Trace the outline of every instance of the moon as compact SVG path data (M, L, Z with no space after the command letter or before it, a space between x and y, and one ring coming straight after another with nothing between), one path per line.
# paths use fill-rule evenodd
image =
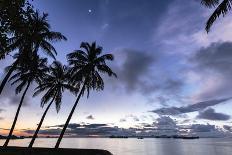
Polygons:
M90 9L87 11L90 13L93 11Z

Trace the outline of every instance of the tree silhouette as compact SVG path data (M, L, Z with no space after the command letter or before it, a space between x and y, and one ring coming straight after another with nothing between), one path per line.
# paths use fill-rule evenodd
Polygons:
M9 43L8 39L14 36L15 32L21 31L19 30L22 29L23 25L23 21L26 19L26 15L31 13L33 9L33 7L28 1L22 0L0 0L0 60L5 58L11 51L9 48Z
M104 89L104 82L100 74L101 73L106 74L109 76L115 76L116 78L116 75L106 63L107 59L109 61L113 61L113 58L114 59L112 54L108 54L102 55L102 47L96 46L96 43L94 42L90 45L89 43L83 42L80 47L84 49L86 51L78 50L77 50L67 55L68 63L69 61L70 73L70 81L74 86L78 85L78 86L82 84L82 87L71 111L62 130L57 142L54 148L58 148L62 139L66 129L69 123L77 105L80 99L80 97L84 95L85 91L87 92L87 98L89 95L90 90L95 90L99 91Z
M16 94L18 94L24 89L20 102L18 106L16 114L12 125L8 136L4 144L4 148L5 147L7 146L9 142L15 127L18 117L19 113L23 103L25 97L29 87L34 82L40 83L42 78L45 76L46 76L46 72L48 71L47 64L47 60L46 58L40 59L38 55L33 55L28 62L24 62L29 65L18 66L15 68L15 72L16 72L10 79L10 81L14 81L11 84L13 85L19 83L16 88Z
M51 66L49 70L49 72L42 80L38 87L36 87L35 92L33 96L36 96L45 91L46 91L41 100L41 107L44 107L45 104L49 102L49 103L46 109L43 114L41 119L35 132L29 145L29 149L30 148L32 147L40 129L47 113L53 102L55 103L57 112L59 112L61 104L62 98L62 94L65 90L69 90L71 92L75 94L78 92L78 88L76 88L71 85L70 85L67 83L68 79L67 70L66 66L63 66L60 62L56 61L54 61Z
M221 15L224 16L228 13L229 10L230 12L232 5L232 0L221 0L223 1L217 0L201 0L201 3L205 6L209 8L216 8L208 20L206 24L206 27L205 28L207 32L209 32L211 27L213 24Z
M52 45L51 42L57 41L66 40L65 36L64 36L59 32L55 32L50 30L50 26L47 20L48 14L44 14L40 15L38 11L26 15L28 17L24 20L23 25L17 32L15 32L14 36L7 41L10 43L9 48L10 51L18 50L18 56L16 60L14 61L12 66L8 71L1 83L0 88L0 95L2 91L10 76L17 66L18 65L20 66L25 65L26 59L29 59L34 53L37 54L39 49L42 49L43 52L48 55L55 59L55 56L57 53L55 49Z

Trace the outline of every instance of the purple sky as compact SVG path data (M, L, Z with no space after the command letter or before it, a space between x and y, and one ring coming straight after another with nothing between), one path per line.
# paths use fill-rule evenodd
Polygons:
M226 135L232 132L230 115L231 115L232 79L232 30L232 22L230 14L216 22L209 34L204 31L205 22L212 11L200 5L200 1L170 0L163 1L143 0L127 0L123 1L113 0L71 0L67 1L61 0L52 1L42 0L34 0L33 5L42 12L49 12L49 20L53 30L61 32L67 37L68 41L55 44L58 54L57 59L66 64L66 55L79 47L82 41L91 42L95 41L104 48L104 52L115 54L115 61L110 65L118 75L118 79L110 79L105 76L105 90L101 92L91 92L88 100L83 96L71 122L82 125L87 128L86 124L97 124L101 127L108 126L107 130L118 132L114 126L128 128L123 133L132 133L139 128L141 133L154 128L158 132L166 132L168 128L173 132L178 132L184 128L192 134L197 133L204 136L211 135ZM30 133L35 127L40 118L43 111L40 107L40 97L32 98L33 87L27 97L18 122L17 129ZM8 86L1 96L0 118L0 128L9 128L13 118L20 96L15 96L13 87ZM60 113L56 114L55 107L50 111L44 123L44 134L49 130L48 126L58 127L64 123L75 99L73 95L65 93L63 97L63 102ZM6 61L1 63L1 70L10 61ZM74 133L82 132L74 129ZM91 130L84 134L90 134ZM0 129L0 133L5 131Z

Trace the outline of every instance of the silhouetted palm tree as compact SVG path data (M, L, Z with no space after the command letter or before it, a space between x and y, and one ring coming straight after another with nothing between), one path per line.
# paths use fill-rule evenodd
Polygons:
M104 89L104 82L101 76L100 77L100 73L108 74L110 76L115 76L116 78L116 75L106 63L107 60L112 61L113 61L113 56L114 55L110 54L101 55L102 51L102 47L96 46L95 42L90 45L89 43L83 42L80 47L84 49L86 51L78 50L74 51L74 52L67 55L68 60L70 69L70 79L71 83L75 85L79 85L82 84L82 86L81 90L71 111L63 128L58 140L54 148L58 148L62 139L66 129L69 123L77 105L81 96L84 95L84 92L87 91L87 98L91 89L94 90L99 90L99 91Z
M25 66L27 65L19 66L17 66L15 70L16 73L10 78L10 81L14 81L12 83L12 85L19 83L17 87L16 88L16 94L20 93L24 88L24 90L20 102L18 106L16 114L12 125L8 136L5 143L4 142L4 147L6 147L7 146L9 142L15 127L18 117L24 99L30 85L34 82L40 83L42 78L46 76L46 72L48 71L47 63L47 59L46 58L40 59L39 56L35 55L27 62L24 62L29 65Z
M48 14L44 14L40 16L38 11L35 12L31 14L29 14L23 25L23 26L19 31L15 32L14 36L8 40L10 44L9 49L12 51L18 49L18 56L17 58L12 65L12 66L8 71L1 83L0 88L0 95L4 87L10 76L17 66L18 65L24 65L26 61L24 60L30 58L33 54L38 52L39 49L42 49L43 52L48 55L55 59L55 56L57 53L55 49L52 45L51 42L57 41L66 40L65 36L58 32L55 32L50 30L50 26L47 20L47 18Z
M216 20L218 18L222 15L224 16L229 12L227 11L231 10L232 4L232 0L221 0L223 1L217 0L201 0L201 3L207 7L212 8L216 8L208 20L206 24L206 28L205 28L207 32L209 32L211 27Z
M73 93L77 94L78 89L67 83L68 79L66 68L66 66L63 66L60 62L56 61L54 61L49 70L51 70L50 71L44 79L42 79L42 82L38 85L40 86L36 87L35 92L33 96L36 96L41 93L45 91L47 91L46 92L42 98L41 101L41 107L45 107L43 106L50 101L50 102L47 107L43 114L41 119L35 132L31 141L29 145L29 149L30 148L32 147L40 129L47 113L53 102L55 102L57 112L59 112L61 104L62 96L62 94L66 89Z
M26 15L32 13L33 7L29 2L28 0L27 2L24 0L0 0L0 45L0 60L6 58L4 57L10 53L8 52L12 52L8 49L9 44L8 39L14 36L15 32L19 31L23 27L22 22L26 19Z

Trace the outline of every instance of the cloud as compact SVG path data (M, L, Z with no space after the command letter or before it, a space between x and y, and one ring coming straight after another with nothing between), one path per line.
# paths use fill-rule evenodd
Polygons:
M79 136L87 136L96 135L101 136L120 135L124 135L128 134L129 135L133 133L134 132L129 131L129 129L124 129L113 126L113 127L107 124L78 124L72 123L74 124L69 125L65 133L67 135L65 136L70 136L74 137ZM61 130L64 125L57 125L55 126L51 126L46 129L42 129L40 132L40 134L45 135L59 135L59 134ZM24 133L32 134L35 131L31 130L23 130Z
M232 126L227 125L223 125L223 128L228 131L231 132L232 132Z
M159 62L161 53L157 52L155 56L152 52L141 51L130 49L120 49L118 53L119 53L118 58L121 58L121 65L118 65L115 69L118 76L118 81L117 86L120 83L122 87L124 87L127 93L138 93L142 94L147 97L152 96L156 94L163 94L163 96L168 95L168 96L172 95L173 96L177 94L181 89L184 84L183 80L178 77L173 77L172 75L168 75L163 69L164 66ZM164 75L161 78L160 74Z
M120 122L126 122L126 119L123 118L118 121Z
M206 109L208 107L214 106L221 103L225 102L231 99L232 98L225 98L223 99L218 99L206 101L200 102L186 106L181 107L177 107L163 108L157 109L150 112L152 112L156 113L160 115L178 115L182 114L187 113L198 111L200 111Z
M125 60L120 68L118 72L118 77L121 82L125 85L127 91L130 92L137 90L145 91L148 89L150 89L149 86L145 85L143 85L143 82L147 76L148 75L150 74L150 70L152 65L155 61L155 57L151 54L147 52L133 50L131 49L124 49L120 52L124 54L125 56Z
M182 135L180 134L189 135L193 135L203 137L223 137L229 135L228 130L232 129L228 126L224 126L223 129L214 125L206 124L196 124L188 125L182 126L184 125L178 125L176 121L170 117L164 116L161 117L156 119L152 124L144 123L139 123L141 124L135 127L125 128L120 128L117 126L112 126L108 124L84 124L86 123L78 124L74 123L69 125L65 133L66 138L67 137L71 137L92 136L100 136L107 137L111 135L126 136L141 136L164 135ZM61 125L56 125L41 129L40 133L40 136L45 136L49 135L51 136L55 136L59 135L64 125L63 124ZM28 134L33 134L35 130L31 130L25 129L21 131Z
M6 110L0 108L0 113L1 113ZM0 116L0 120L3 120L5 118L1 117Z
M0 108L0 113L1 113L6 110Z
M94 119L93 115L90 115L85 118L87 119L94 120L95 118Z
M189 129L190 129L189 135L190 133L190 135L194 135L202 137L224 137L228 136L226 132L225 132L220 128L214 125L206 124L195 124L191 125Z
M199 112L199 113L197 117L197 118L202 119L213 120L217 120L222 121L229 120L230 118L230 116L222 113L219 113L215 112L215 110L211 108L209 108L201 112Z
M132 114L128 115L127 115L125 119L127 118L131 119L136 122L140 121L140 119L136 116Z
M231 81L232 75L232 42L216 42L218 43L213 43L211 44L207 47L202 48L196 52L192 58L191 57L191 62L193 62L194 67L192 71L196 73L199 77L199 81L196 81L200 87L199 89L200 91L195 96L199 99L204 99L215 98L215 96L218 98L222 98L231 95L232 91L231 87L232 87Z
M158 118L156 122L153 123L154 126L160 130L172 130L176 131L177 130L177 126L175 121L171 118L169 117L164 116L159 118Z
M15 88L16 88L15 86L10 84L11 83L7 83L4 88L2 94L0 96L0 103L3 104L14 105L18 105L21 99L21 93L16 95L15 92ZM25 97L24 98L23 106L27 106L30 105L29 102L29 96L32 96L33 90L32 90L33 85L32 84L28 91ZM22 91L24 91L23 89Z

